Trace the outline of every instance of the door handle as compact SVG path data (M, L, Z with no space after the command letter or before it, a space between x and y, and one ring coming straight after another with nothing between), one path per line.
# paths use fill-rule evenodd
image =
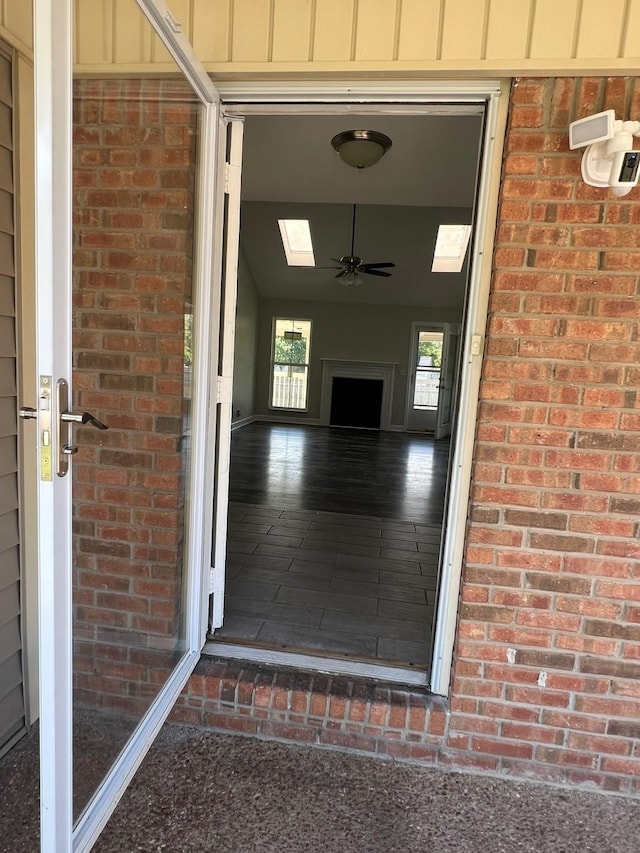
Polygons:
M106 430L110 428L89 412L74 412L69 409L69 390L68 383L63 379L59 379L56 386L57 410L59 419L58 436L57 471L58 476L63 477L69 472L69 459L80 449L73 445L71 438L71 428L72 424L84 425L89 424L100 430Z
M68 411L65 411L60 414L60 417L63 422L76 423L84 425L88 423L100 430L105 430L109 429L109 426L98 419L92 414L88 412L76 413Z
M22 407L18 410L18 414L21 419L37 419L37 410L32 407Z

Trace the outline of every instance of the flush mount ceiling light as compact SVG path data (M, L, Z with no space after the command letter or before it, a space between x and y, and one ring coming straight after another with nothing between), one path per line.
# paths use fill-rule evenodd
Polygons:
M391 138L380 132L371 130L350 130L339 133L331 139L332 146L346 164L360 170L376 164L390 148L392 144Z

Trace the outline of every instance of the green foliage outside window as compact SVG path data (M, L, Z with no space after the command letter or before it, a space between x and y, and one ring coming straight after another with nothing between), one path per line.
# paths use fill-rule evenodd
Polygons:
M432 367L442 367L442 342L426 341L421 341L418 345L418 356L432 356Z

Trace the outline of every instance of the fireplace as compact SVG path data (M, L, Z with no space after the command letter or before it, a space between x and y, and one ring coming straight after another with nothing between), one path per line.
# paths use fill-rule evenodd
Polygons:
M391 427L391 410L395 369L396 363L353 361L334 359L322 359L321 424L332 425L377 428L388 431Z
M344 377L334 377L332 382L330 420L330 424L334 426L344 426L379 429L380 428L383 381L379 379Z

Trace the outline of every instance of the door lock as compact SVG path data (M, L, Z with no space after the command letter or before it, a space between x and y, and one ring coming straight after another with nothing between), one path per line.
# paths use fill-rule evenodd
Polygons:
M108 425L102 422L89 412L76 413L69 410L69 386L65 379L59 379L57 383L57 410L59 414L59 445L57 475L63 477L68 473L70 457L78 452L79 448L73 445L71 439L71 428L72 424L84 425L89 424L100 430L108 430Z

